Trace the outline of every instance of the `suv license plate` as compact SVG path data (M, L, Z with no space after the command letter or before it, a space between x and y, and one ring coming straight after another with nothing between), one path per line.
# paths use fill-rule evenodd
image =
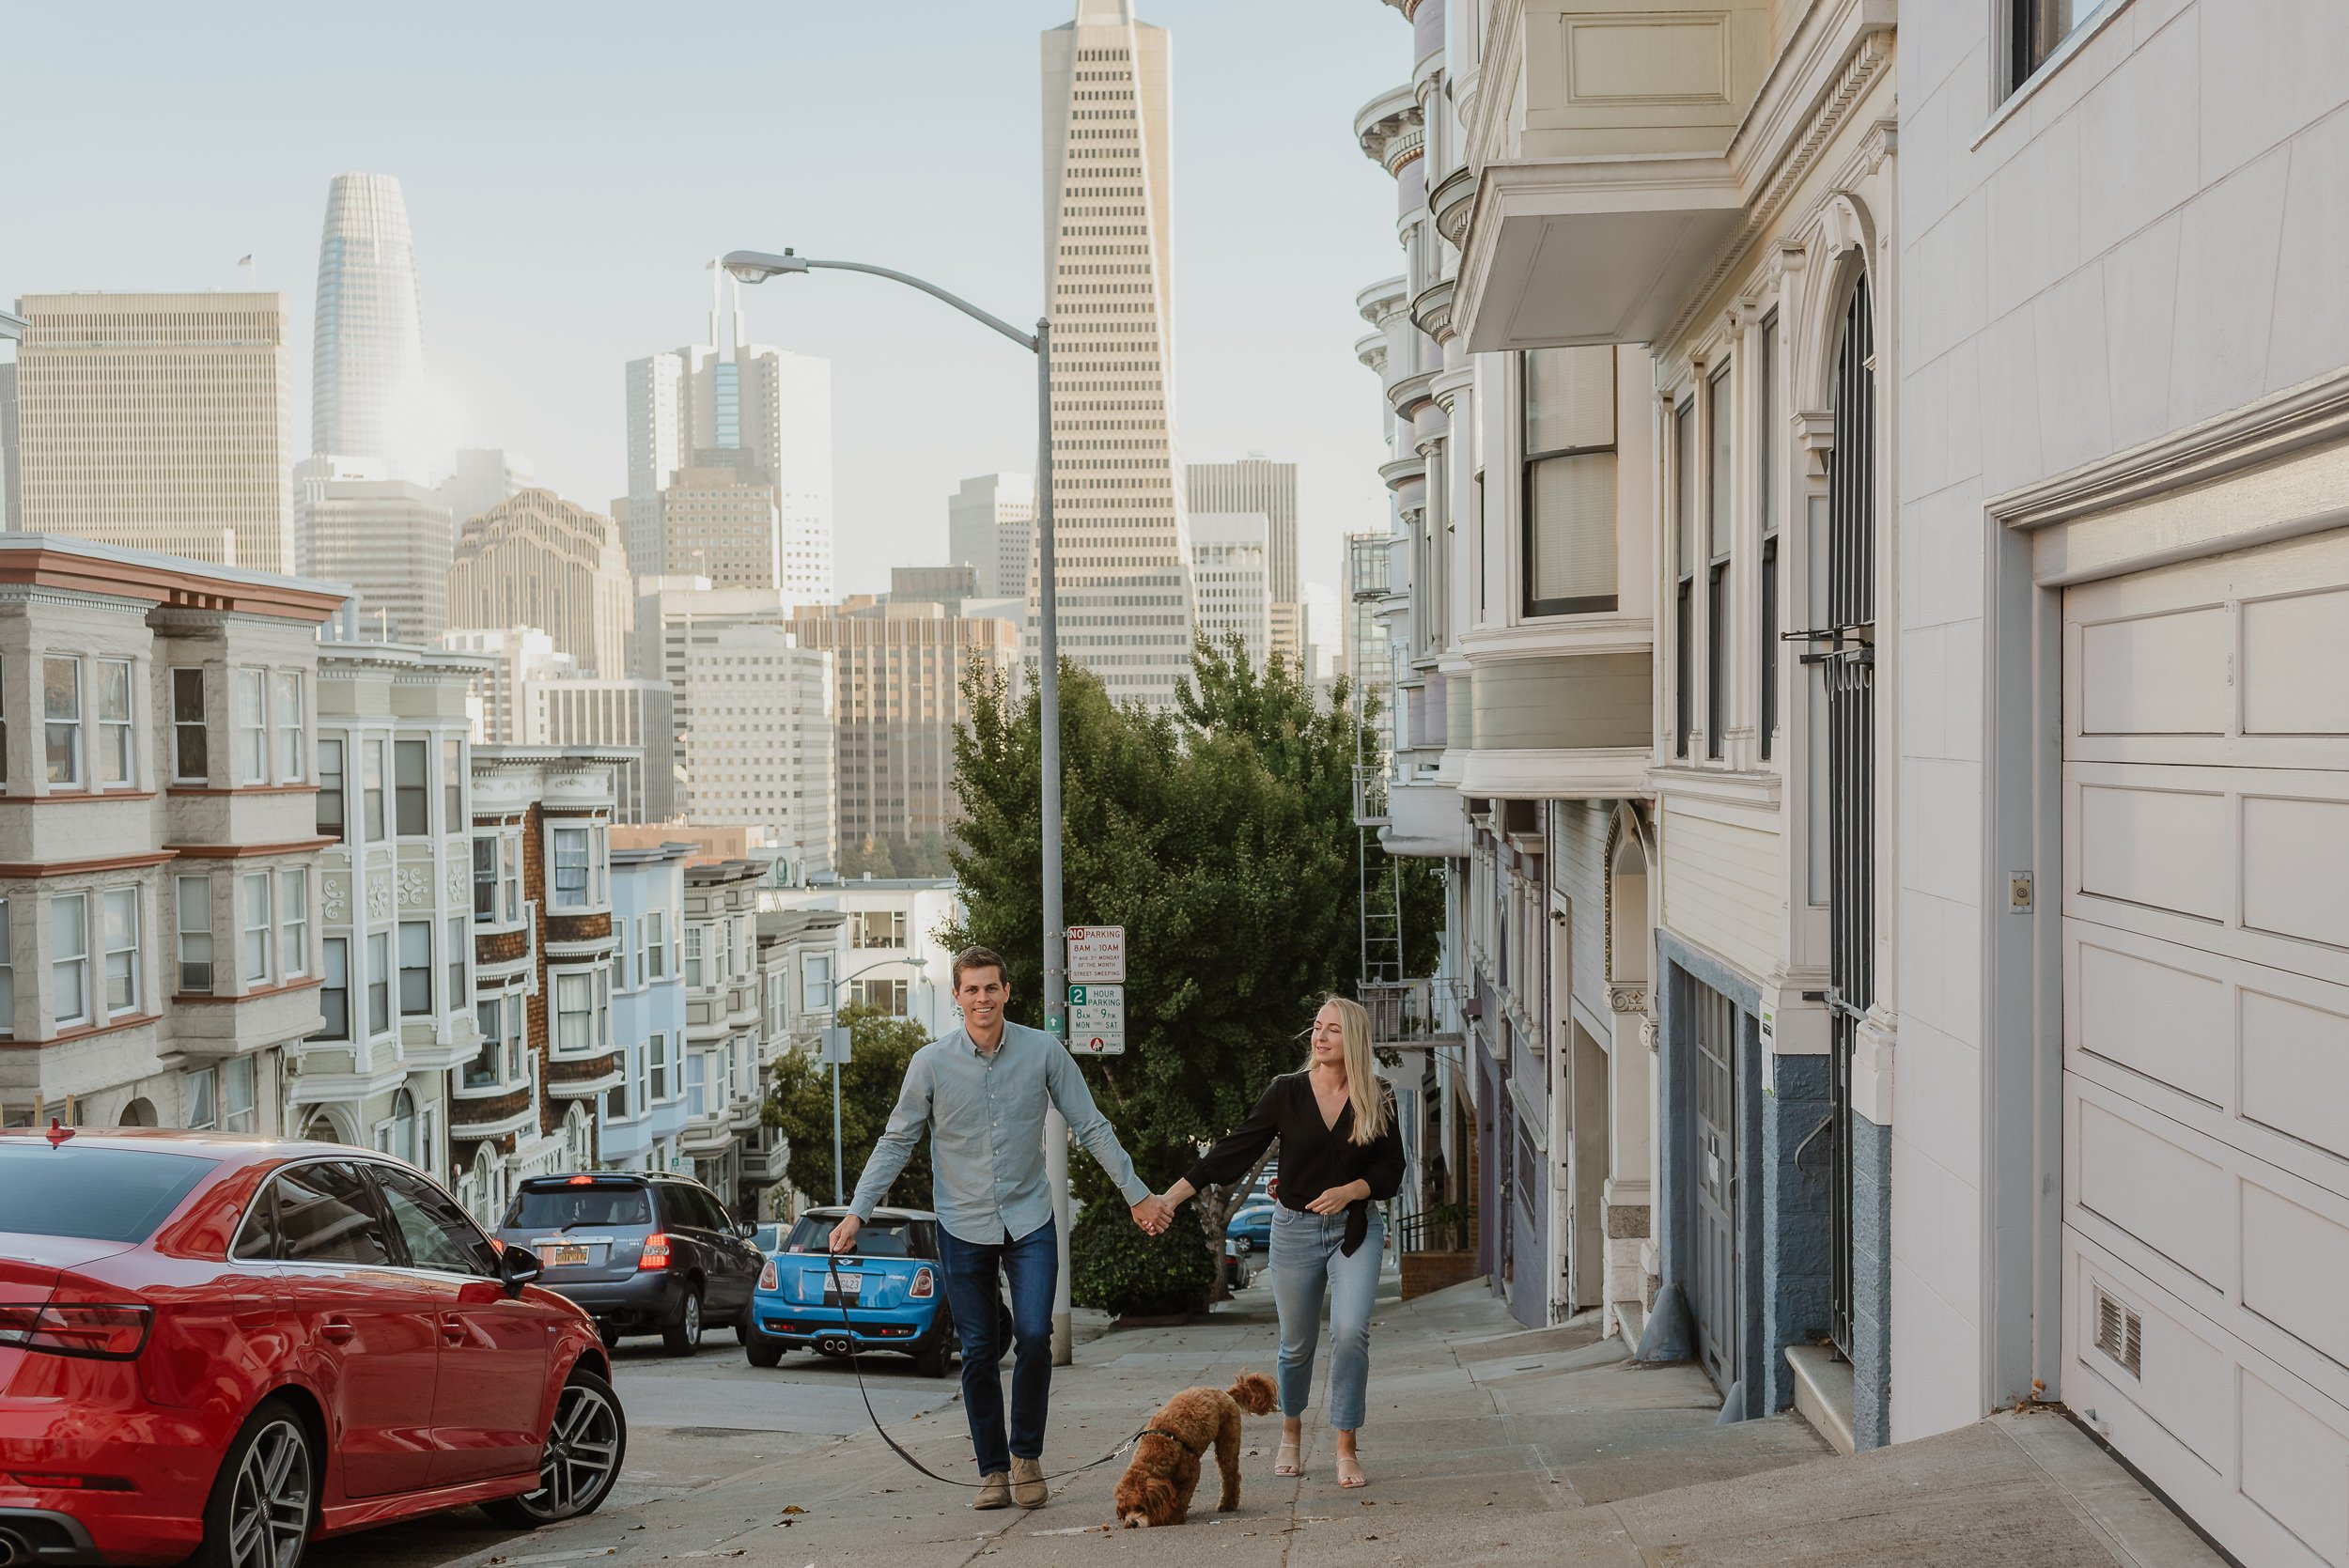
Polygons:
M542 1263L548 1266L585 1265L589 1261L589 1249L583 1245L562 1245L541 1249Z

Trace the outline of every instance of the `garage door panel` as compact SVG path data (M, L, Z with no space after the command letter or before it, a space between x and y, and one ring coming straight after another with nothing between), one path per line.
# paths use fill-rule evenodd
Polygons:
M2241 729L2248 735L2349 737L2349 682L2341 669L2342 650L2349 649L2349 588L2331 589L2245 602L2241 608L2243 690ZM2311 672L2329 672L2328 678L2310 678Z
M2247 1370L2243 1374L2241 1409L2243 1495L2329 1565L2349 1564L2349 1439L2281 1390Z
M2228 731L2233 698L2227 675L2230 616L2222 604L2082 625L2078 629L2076 659L2080 732L2094 735L2221 735Z
M2166 944L2140 944L2154 951L2126 951L2121 941L2082 937L2070 944L2074 958L2067 999L2074 1011L2072 1036L2080 1050L2105 1059L2196 1099L2213 1110L2224 1110L2232 1100L2232 1058L2228 983L2208 971L2224 964L2214 955Z
M2349 800L2279 797L2247 793L2241 800L2242 845L2242 922L2250 928L2349 951Z
M2344 1160L2349 1160L2349 1015L2248 985L2239 991L2241 1114L2248 1121Z
M2227 828L2227 798L2222 794L2112 784L2084 784L2077 790L2075 805L2078 863L2075 886L2083 893L2212 922L2223 921L2229 914L2231 872Z
M2172 1297L2150 1287L2141 1275L2117 1265L2092 1246L2080 1250L2074 1262L2076 1309L2067 1320L2071 1361L2080 1365L2141 1411L2215 1475L2228 1474L2232 1456L2231 1423L2209 1419L2216 1412L2232 1413L2233 1357L2198 1329L2198 1314L2181 1310ZM2099 1317L2107 1300L2133 1314L2139 1353L2135 1371L2111 1357L2099 1343ZM2092 1403L2075 1399L2076 1406Z
M2349 1370L2349 1227L2254 1182L2247 1181L2242 1186L2242 1291L2245 1307L2345 1370Z
M2183 1148L2169 1126L2147 1126L2096 1104L2084 1102L2074 1128L2078 1149L2077 1203L2223 1296L2234 1287L2232 1182L2225 1169Z

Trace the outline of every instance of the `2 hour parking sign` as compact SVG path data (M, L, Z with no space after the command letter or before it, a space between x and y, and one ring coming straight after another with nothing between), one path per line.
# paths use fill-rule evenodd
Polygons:
M1074 1052L1096 1055L1124 1054L1125 1050L1125 988L1122 984L1072 984L1068 988L1068 1047Z

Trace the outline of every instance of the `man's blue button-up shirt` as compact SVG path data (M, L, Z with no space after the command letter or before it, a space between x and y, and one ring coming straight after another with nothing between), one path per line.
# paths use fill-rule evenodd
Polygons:
M991 1246L1032 1234L1053 1218L1042 1147L1048 1104L1058 1108L1073 1132L1131 1204L1149 1195L1066 1049L1046 1032L1006 1020L1002 1040L993 1055L981 1051L962 1029L921 1048L910 1062L901 1094L859 1181L850 1207L860 1219L867 1219L899 1175L926 1127L932 1137L933 1206L945 1228L960 1241Z

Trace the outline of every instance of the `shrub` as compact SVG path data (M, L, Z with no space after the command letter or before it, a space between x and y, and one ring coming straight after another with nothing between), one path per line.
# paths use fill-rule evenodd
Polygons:
M1113 1201L1087 1204L1075 1222L1071 1234L1071 1297L1077 1305L1104 1310L1114 1315L1169 1315L1195 1311L1206 1304L1215 1281L1215 1258L1202 1227L1180 1219L1156 1237L1143 1234L1123 1205Z

